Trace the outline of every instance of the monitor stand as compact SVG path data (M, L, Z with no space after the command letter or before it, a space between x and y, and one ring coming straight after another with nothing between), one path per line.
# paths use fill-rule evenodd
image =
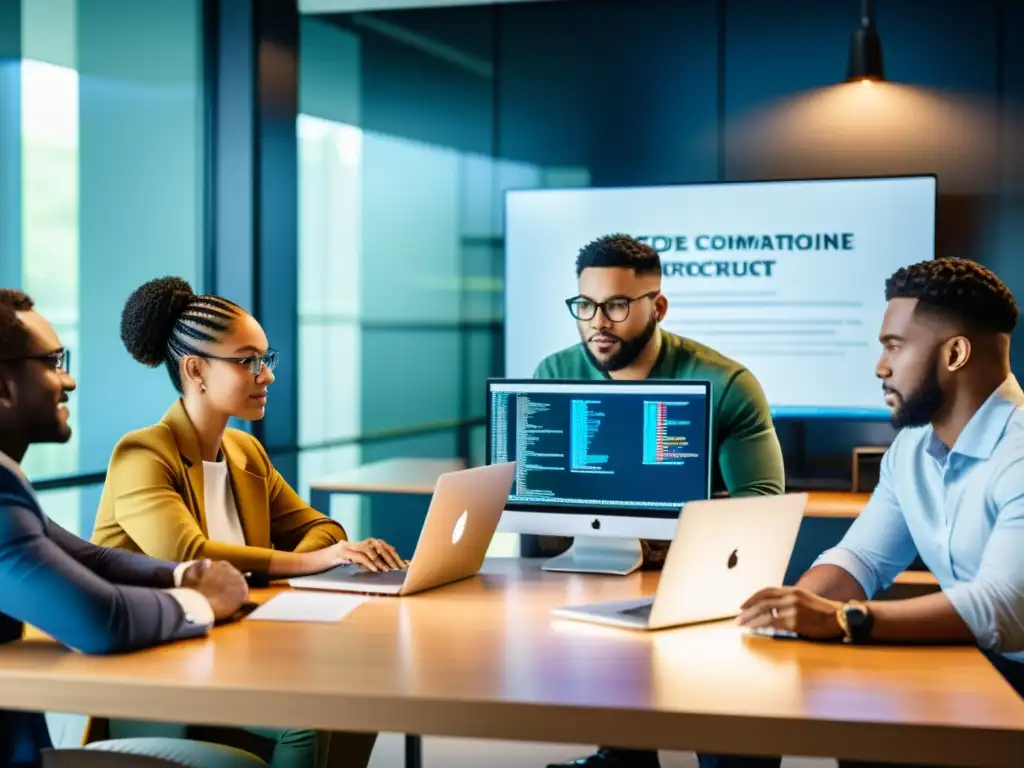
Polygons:
M604 537L577 537L568 551L549 560L541 568L547 571L618 575L627 575L640 568L644 559L640 539Z

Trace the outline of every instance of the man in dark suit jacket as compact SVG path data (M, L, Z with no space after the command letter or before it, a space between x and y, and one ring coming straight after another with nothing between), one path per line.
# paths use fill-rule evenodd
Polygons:
M232 617L249 595L243 575L224 562L168 563L143 556L95 546L74 536L47 518L18 463L33 443L67 442L71 434L66 403L76 385L68 372L69 355L48 322L32 309L31 299L16 290L0 289L0 645L20 640L26 622L80 652L98 654L123 652L206 633L216 620ZM51 744L43 714L0 710L0 766L37 766ZM144 739L135 744L135 752L211 766L263 765L244 752L182 740ZM106 743L107 750L125 751L125 744Z

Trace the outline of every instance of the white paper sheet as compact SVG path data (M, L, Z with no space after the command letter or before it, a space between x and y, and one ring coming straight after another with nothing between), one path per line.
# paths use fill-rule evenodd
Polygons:
M293 590L283 592L275 596L248 615L249 620L315 622L335 622L341 620L357 607L367 601L368 597L341 593Z

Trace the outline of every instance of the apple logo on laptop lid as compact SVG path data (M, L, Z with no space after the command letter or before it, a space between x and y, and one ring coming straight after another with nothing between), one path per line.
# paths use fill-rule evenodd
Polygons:
M455 546L460 541L464 534L468 517L468 510L465 510L460 516L456 522L452 534L452 542Z

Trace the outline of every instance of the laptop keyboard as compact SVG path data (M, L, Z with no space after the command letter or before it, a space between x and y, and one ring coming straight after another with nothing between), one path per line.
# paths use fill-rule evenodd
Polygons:
M648 619L649 618L653 607L653 603L647 603L635 607L619 611L620 614L627 615L633 617Z
M407 568L389 571L380 571L374 572L369 570L364 566L352 564L342 568L346 569L341 571L345 580L356 584L362 583L376 585L401 585L405 581L408 572Z
M404 573L408 571L408 566L399 569L395 569L391 571L370 571L367 567L360 565L349 565L343 567L353 569L345 572L350 575L373 575L383 573Z
M371 572L365 566L354 564L346 564L334 568L328 571L315 575L302 578L320 582L331 582L342 581L354 584L364 583L378 585L401 585L407 577L408 569L404 568L399 570Z

